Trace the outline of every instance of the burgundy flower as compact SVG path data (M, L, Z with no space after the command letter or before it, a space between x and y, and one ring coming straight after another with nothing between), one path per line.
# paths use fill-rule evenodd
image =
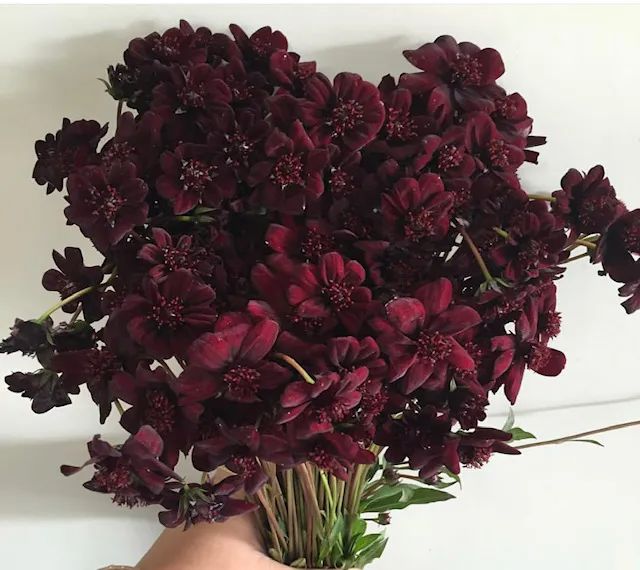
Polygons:
M477 428L473 432L467 433L459 433L460 441L458 452L460 461L465 467L480 468L487 462L494 453L499 453L513 455L517 455L521 453L518 449L509 446L506 442L512 438L512 435L501 430L490 428Z
M624 204L617 198L614 189L605 177L603 167L599 165L590 169L586 176L575 169L570 169L563 177L561 183L562 189L553 193L554 200L553 211L560 215L566 223L573 231L586 234L597 233L603 233L612 222L626 211Z
M145 200L148 189L146 183L136 176L136 168L134 164L126 162L112 165L107 174L103 168L96 166L87 166L71 174L67 186L69 194L66 199L70 203L65 209L65 215L70 223L77 224L85 235L90 238L100 251L105 251L108 247L117 243L133 228L145 222L149 207Z
M186 269L192 271L200 277L209 277L214 269L208 259L207 253L204 248L194 245L192 235L181 235L174 245L172 235L162 228L154 227L151 231L153 242L145 244L138 253L138 258L150 264L149 275L152 279L160 283L166 280L170 274L180 269Z
M371 290L361 285L365 279L365 270L357 261L344 259L338 252L331 252L321 256L317 264L302 264L296 271L293 284L287 288L287 298L290 305L295 308L296 315L303 318L322 319L330 327L341 323L350 334L357 334L367 316L372 297Z
M53 408L67 405L71 403L68 393L58 376L55 372L45 369L41 369L34 372L22 373L24 372L15 372L5 377L5 381L9 390L16 393L20 393L22 397L27 398L31 400L31 409L38 414L45 413ZM77 390L71 393L78 393Z
M94 465L95 472L91 480L84 484L85 488L95 492L113 494L113 502L130 507L146 505L159 502L162 493L169 480L181 480L180 476L159 460L163 447L162 438L149 426L143 426L137 433L129 437L123 445L114 447L96 435L87 445L91 457L80 467L64 465L60 467L62 474L68 476L76 473L88 465Z
M306 99L301 102L302 121L310 130L310 135L316 144L322 146L333 142L352 150L358 150L372 140L381 128L385 117L384 107L377 88L372 84L365 81L357 74L344 72L337 75L332 85L328 78L320 73L309 78L305 84Z
M359 445L347 434L334 432L322 434L312 438L296 442L295 452L300 461L311 461L321 469L325 470L342 480L347 480L355 465L369 464L375 462L375 456L370 451L363 448Z
M159 520L165 527L172 528L184 524L185 530L194 524L202 522L223 522L229 517L241 515L256 510L257 504L233 498L233 494L241 490L243 482L241 477L228 477L219 483L191 484L187 485L169 484L162 497L161 504L166 510L158 514Z
M341 153L339 148L334 145L329 146L330 159L330 163L325 184L332 197L338 200L349 196L353 194L361 187L364 176L364 170L361 166L361 156L360 152L353 152Z
M85 266L81 250L74 247L65 247L64 256L53 249L53 258L58 269L50 269L45 272L42 278L42 286L49 291L59 291L62 300L85 288L99 285L103 277L103 272L101 266ZM100 293L95 290L82 296L81 300L71 302L64 305L61 309L68 313L73 313L81 301L85 320L89 322L97 321L103 316L100 305L101 301Z
M296 121L292 125L288 135L276 128L266 139L264 149L266 159L253 165L248 176L248 181L251 186L256 187L255 201L260 205L289 214L298 214L303 211L307 203L317 199L324 191L322 172L328 161L327 150L315 148L300 122Z
M418 172L426 168L433 172L437 172L442 177L457 179L465 179L471 176L476 169L476 164L472 156L468 153L466 145L466 133L464 128L460 126L452 126L440 135L430 134L423 138L421 142L421 148L413 162L413 166Z
M410 242L419 243L426 240L437 241L443 238L447 233L450 223L450 212L453 202L453 196L444 190L444 186L440 177L434 174L424 174L417 180L410 178L403 178L396 183L392 192L382 196L382 214L388 228L388 233Z
M278 50L287 50L288 45L287 38L279 31L273 31L271 27L265 26L257 30L249 37L237 24L231 24L229 28L238 46L247 60L253 63L267 62L272 54Z
M279 325L274 321L265 319L254 325L250 324L243 315L230 315L219 321L215 332L203 334L191 346L188 353L191 374L184 379L182 389L187 395L204 390L211 395L222 393L227 400L248 403L259 401L263 392L277 388L289 379L291 373L277 363L264 360L274 347L279 331Z
M10 330L10 335L0 342L0 353L6 353L21 352L23 355L32 356L49 347L48 335L53 322L50 316L43 323L33 320L24 320L16 318L13 325Z
M400 380L402 393L409 394L422 386L429 390L436 391L444 389L447 379L447 373L449 366L464 370L474 369L475 364L471 357L456 339L457 335L480 322L480 317L477 312L468 306L452 303L452 283L448 280L443 278L418 288L413 298L401 298L393 300L386 305L386 318L375 318L372 325L381 333L377 340L383 350L390 358L389 380L393 382Z
M304 224L299 224L292 216L283 216L282 224L270 224L265 235L265 242L277 254L284 254L289 257L303 261L316 262L323 255L335 249L335 239L331 227L323 220L306 220Z
M39 185L47 185L47 194L63 189L64 179L68 177L70 173L94 160L97 145L106 132L108 126L101 127L99 123L95 121L80 120L72 122L65 118L61 128L55 135L47 134L43 140L38 140L35 144L37 159L32 176Z
M219 206L222 200L231 197L235 191L235 180L227 168L211 155L211 150L207 145L184 144L177 147L174 152L167 151L161 155L160 162L162 173L156 181L157 190L160 195L171 202L174 214L183 214L191 210L198 204L215 207Z
M172 468L176 465L180 450L187 452L190 437L195 429L197 420L202 411L202 406L197 403L182 404L179 400L177 381L164 368L158 367L152 370L149 366L139 364L134 374L119 371L112 379L112 392L114 396L131 406L121 416L120 423L129 433L134 433L144 425L150 426L164 439L164 449L160 459Z
M316 73L316 62L312 61L306 62L300 61L300 55L293 52L289 52L284 49L279 49L270 54L269 61L269 71L273 82L285 88L292 93L297 96L303 95L305 80Z
M196 442L193 449L193 463L195 468L204 472L211 472L223 465L232 472L242 477L244 481L244 490L252 495L267 481L267 477L257 460L258 457L274 462L280 465L291 465L293 460L288 451L288 444L284 437L268 433L251 426L228 427L222 422L217 420L217 434L202 441Z
M481 109L492 112L494 105L486 88L494 85L496 80L504 73L504 66L501 56L496 50L489 48L482 49L469 42L457 43L453 37L445 35L437 38L434 43L427 43L415 50L405 50L403 53L410 63L423 71L415 74L415 81L420 82L425 91L440 87L448 88L452 102L466 111Z
M51 368L61 374L61 380L67 391L74 394L80 385L86 384L94 402L98 405L100 413L100 424L104 423L111 411L114 396L112 392L112 381L115 374L122 370L123 364L120 358L105 347L76 350L70 350L56 354L52 361Z
M211 288L198 281L194 275L187 270L181 269L174 272L162 283L158 283L149 278L144 280L142 294L130 294L125 298L120 311L128 317L127 330L132 339L142 346L149 355L155 358L169 358L173 356L184 356L189 346L201 333L212 329L216 318L216 310L213 304L215 293Z

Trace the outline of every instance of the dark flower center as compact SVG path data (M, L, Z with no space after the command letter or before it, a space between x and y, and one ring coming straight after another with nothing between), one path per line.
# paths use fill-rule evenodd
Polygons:
M384 392L382 390L376 393L372 393L363 389L360 405L363 414L376 417L383 412L388 401L388 395Z
M547 247L544 243L531 239L522 244L518 252L517 257L518 262L522 265L525 271L534 271L538 266L540 261L545 259L547 256Z
M514 119L517 112L517 106L512 97L510 96L506 96L495 101L495 105L496 109L495 114L500 117L506 119Z
M539 343L532 343L527 354L525 355L525 359L530 369L536 371L545 367L548 363L551 357L551 349Z
M618 202L615 197L610 194L597 194L585 198L579 205L577 214L578 220L584 233L600 232L615 218Z
M93 478L93 480L97 487L107 493L113 493L128 488L132 482L132 477L129 468L124 465L118 465L111 469L104 466L98 466Z
M332 250L333 248L334 241L330 235L323 233L315 227L312 227L307 229L301 242L300 249L303 256L306 260L316 260L322 255Z
M152 390L146 393L143 415L144 421L155 429L161 436L170 433L175 424L176 406L166 393L160 390Z
M211 183L216 174L216 167L196 159L182 160L180 181L182 182L184 190L202 193L207 185Z
M340 168L333 168L329 177L329 185L331 193L337 198L341 198L350 194L354 188L354 181L352 176Z
M434 234L438 217L437 212L428 208L424 207L419 210L408 212L405 218L404 229L404 234L406 239L413 242L418 242L425 238L430 237Z
M259 468L258 464L255 458L237 453L238 454L233 454L226 464L226 467L238 475L250 476L256 473Z
M121 142L115 142L112 144L105 150L101 154L102 162L109 165L110 164L117 161L125 161L129 159L134 150L128 142L123 141Z
M336 312L347 310L353 306L354 302L352 296L355 286L344 282L345 281L329 281L326 286L321 290L326 299Z
M346 229L362 239L370 239L373 234L371 224L361 216L355 212L351 207L341 212L339 218L340 223L343 229Z
M242 399L255 396L259 388L259 381L261 376L260 372L252 368L242 365L236 365L226 372L223 377L223 381L227 386L229 394L237 398Z
M554 311L547 311L541 315L540 320L541 330L544 336L551 338L555 337L559 334L561 326L561 313Z
M449 144L443 146L438 152L436 158L436 166L438 170L444 172L450 169L458 167L461 163L463 159L463 152L455 145Z
M341 402L335 401L329 401L327 405L318 407L315 410L315 415L318 422L329 422L333 423L340 422L346 418L349 412L349 411Z
M478 423L486 419L486 415L485 408L488 403L487 399L482 399L471 395L467 395L459 401L453 404L455 415L463 429L471 429L476 427Z
M91 356L88 360L86 371L88 382L101 380L106 381L110 380L114 372L120 368L118 360L114 354L104 348L103 350L96 350L92 352Z
M358 125L362 123L364 115L364 108L360 102L353 100L346 100L338 99L335 106L332 111L329 123L332 129L332 136L339 137L350 131L354 130Z
M189 256L187 251L166 245L161 249L163 258L164 264L171 272L181 268L190 268Z
M93 186L89 186L89 193L87 201L89 205L93 208L92 214L102 218L112 227L115 225L117 214L125 202L125 200L119 193L115 187L108 185L101 188Z
M509 160L509 154L504 141L500 139L501 140L493 140L487 145L486 150L489 161L492 167L498 169L503 169L508 167L510 163Z
M205 105L205 100L207 93L207 86L205 82L201 80L196 80L189 75L186 79L184 87L178 92L178 98L185 107L196 108L203 108Z
M152 308L150 317L155 323L157 328L161 329L165 328L174 330L181 327L184 323L184 306L181 299L177 298L169 298L161 297L157 303Z
M236 166L246 164L249 156L253 149L255 143L249 140L247 136L241 133L235 133L231 135L227 135L227 144L224 150L231 163Z
M492 454L492 451L490 447L476 447L466 446L459 449L459 454L460 462L467 467L476 468L480 468L488 462Z
M180 41L179 36L171 34L172 35L165 35L161 37L153 38L151 41L151 50L154 55L167 59L175 59L180 53Z
M630 253L640 254L640 224L632 223L623 230L622 235L622 239L623 243Z
M271 180L276 184L284 188L290 185L304 185L304 164L302 154L298 153L290 153L280 157L275 164L271 173Z
M308 456L310 460L316 464L319 468L327 471L331 471L334 466L334 459L320 445L316 445L309 453Z
M294 313L294 314L289 315L288 320L296 329L300 331L303 336L312 337L317 336L322 330L324 326L324 319L320 317L302 317Z
M406 112L402 112L391 107L387 107L387 111L385 128L389 139L395 139L403 142L413 139L417 133L415 124Z
M417 355L423 359L434 363L445 360L450 356L453 348L453 344L451 338L438 332L431 333L426 331L422 331L419 336L417 342Z
M458 53L455 60L451 65L451 82L456 83L461 85L474 86L480 85L482 81L482 67L479 61L474 57L466 54Z

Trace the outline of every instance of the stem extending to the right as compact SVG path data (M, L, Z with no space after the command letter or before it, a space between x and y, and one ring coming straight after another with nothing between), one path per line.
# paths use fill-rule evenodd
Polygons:
M550 195L533 193L534 194L528 194L529 199L532 200L543 200L552 203L556 202L556 198Z
M640 426L640 420L636 420L628 422L613 425L563 437L549 440L531 443L518 446L515 446L516 449L522 449L545 446L548 445L555 445L577 440L586 437L598 434L617 430L635 426Z
M302 378L309 384L315 384L315 380L313 378L295 359L288 355L279 352L273 354L273 357L281 360L286 363L299 373Z
M458 225L457 228L469 248L477 263L484 277L487 282L491 282L495 281L489 270L478 249L466 230L461 226L463 225Z

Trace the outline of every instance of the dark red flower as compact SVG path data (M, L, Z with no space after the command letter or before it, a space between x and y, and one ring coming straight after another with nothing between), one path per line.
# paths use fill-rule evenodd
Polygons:
M144 279L142 294L129 294L122 304L120 311L127 316L127 330L132 339L143 347L147 354L155 358L170 358L174 356L184 356L190 344L202 333L213 328L217 313L213 303L216 295L211 288L198 281L189 270L179 269L171 274L164 282L158 283L149 278Z
M164 439L164 449L160 459L172 468L177 464L179 451L188 452L190 440L196 427L197 420L202 411L202 406L196 402L182 403L178 396L178 381L163 368L159 367L152 370L149 366L141 363L137 367L135 373L119 372L112 379L111 387L113 396L132 406L121 415L120 424L131 433L135 433L142 425L149 425Z
M31 409L38 414L45 413L53 408L67 405L71 403L68 393L59 378L57 373L46 369L41 369L34 372L22 373L24 372L15 372L5 377L5 381L8 387L11 392L20 393L22 397L27 398L31 400ZM71 393L78 393L77 390Z
M233 498L233 494L241 490L243 483L242 477L232 476L225 479L216 484L207 483L203 484L169 484L163 493L161 504L166 510L158 514L161 524L169 528L174 528L184 523L185 530L194 524L205 522L223 522L229 517L241 515L256 510L257 504Z
M180 269L187 269L202 277L210 277L213 270L206 251L203 247L194 245L192 235L181 235L174 245L172 235L162 228L154 227L151 231L153 242L145 244L138 253L138 258L150 264L149 275L152 279L160 283L166 280L170 274Z
M277 254L284 254L289 257L302 261L317 262L321 256L335 249L335 238L331 227L326 221L309 219L303 224L298 223L292 216L282 216L282 224L270 224L265 235L265 243Z
M103 277L103 269L99 266L85 266L81 250L74 247L65 247L64 256L53 249L53 258L58 269L50 269L45 272L42 278L42 286L49 291L59 291L62 300L85 288L99 285ZM100 305L101 301L100 293L95 290L81 296L82 307L85 320L91 322L99 320L103 315ZM77 308L80 300L65 304L61 309L68 313L73 313Z
M269 61L269 71L274 83L285 88L296 96L302 96L304 91L304 81L316 73L316 61L304 62L300 61L300 55L293 52L289 52L284 49L279 49L270 54Z
M627 210L624 205L617 197L615 190L605 176L603 167L599 165L594 167L585 175L574 169L570 169L561 180L562 189L553 193L556 202L552 205L554 212L558 214L572 231L586 234L603 233L610 224Z
M288 135L276 128L267 138L264 145L265 159L253 165L248 176L248 183L256 189L253 201L260 205L289 214L300 214L305 208L308 202L312 202L320 197L324 190L322 173L328 161L327 149L317 149L312 142L300 122L296 121L292 125Z
M425 91L440 87L449 89L451 99L457 106L466 111L481 109L487 111L493 111L494 105L491 97L486 88L494 85L496 80L504 73L504 65L500 54L492 48L482 49L470 42L457 43L453 37L446 35L438 37L433 43L427 43L415 50L404 50L404 54L411 64L423 71L415 74L415 81L421 83Z
M99 123L95 121L80 120L72 122L65 118L61 128L55 135L47 134L44 139L35 142L35 151L38 159L33 170L33 178L40 185L47 185L47 194L63 189L64 181L73 171L95 160L95 151L100 140L106 132L108 126L101 127Z
M143 426L136 434L131 436L120 446L112 446L97 435L87 445L91 457L82 466L76 467L65 465L60 466L62 474L68 476L76 473L88 465L94 465L95 472L91 480L84 484L85 488L95 492L113 494L113 502L131 507L158 503L167 484L171 480L181 481L180 476L159 460L163 449L162 438L149 426Z
M242 315L231 314L219 321L215 332L203 334L193 343L188 352L189 372L182 382L182 391L188 395L196 392L205 391L211 395L222 393L227 400L249 403L259 401L263 392L277 388L287 381L291 375L289 371L276 363L265 360L274 347L279 331L279 326L275 321L265 319L253 325Z
M460 463L466 467L479 468L486 464L487 462L494 453L499 453L513 455L517 455L521 453L518 449L512 447L505 442L511 440L512 435L501 430L490 428L476 428L473 432L465 433L459 433L460 441L458 452Z
M184 144L177 147L174 152L166 151L161 155L160 164L162 171L156 182L157 192L164 198L171 202L174 214L183 214L191 210L199 204L218 207L223 199L232 197L235 191L235 179L230 171L212 155L210 148L206 145Z
M472 156L468 153L466 145L467 141L465 129L461 126L452 126L440 135L431 134L421 139L421 147L412 164L418 172L426 169L438 173L442 177L457 179L461 178L465 179L471 176L476 169L476 164Z
M273 31L271 27L265 26L257 30L249 37L241 27L235 24L231 24L229 28L238 46L247 60L253 63L267 63L271 55L278 50L287 50L288 46L287 38L278 30Z
M310 135L316 144L323 146L333 142L352 150L360 149L373 139L383 125L385 114L378 89L372 84L365 81L357 74L344 72L337 75L332 85L329 79L321 73L316 74L308 79L304 86L306 97L300 104L303 122L309 129Z
M400 381L403 394L410 394L422 386L431 391L443 390L448 380L447 371L450 366L463 370L473 369L475 364L472 358L456 339L456 335L480 323L480 317L477 312L468 306L452 303L452 282L443 278L418 288L413 298L400 298L389 302L386 306L386 318L374 318L372 324L379 332L378 342L383 351L390 356L390 366L388 378L391 382Z
M0 353L6 353L21 352L23 355L32 356L49 347L49 331L54 323L49 316L43 323L36 320L24 320L16 317L13 325L10 329L10 335L0 342Z
M453 196L445 190L441 178L434 174L424 174L417 180L413 178L402 178L395 185L393 191L382 196L382 213L389 234L402 240L415 243L440 240L448 233L450 222L450 213L453 203Z
M84 234L91 239L98 249L103 252L113 245L118 243L130 230L146 221L149 206L145 199L148 189L146 183L136 176L136 167L132 162L112 164L108 173L100 166L86 166L70 175L67 186L69 194L67 198L69 204L64 211L69 223L78 225Z

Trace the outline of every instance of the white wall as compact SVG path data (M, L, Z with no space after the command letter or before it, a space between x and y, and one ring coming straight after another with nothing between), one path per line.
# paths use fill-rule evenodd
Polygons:
M239 6L57 7L0 7L0 264L0 326L7 327L15 316L34 317L54 299L39 287L40 276L50 265L50 249L85 244L78 231L64 226L61 196L48 197L30 180L33 140L58 127L63 116L113 120L115 107L95 78L102 76L107 65L119 60L129 38L174 25L181 16L221 31L232 21L252 30L267 23L287 33L291 46L329 75L347 68L375 82L383 73L409 70L400 53L445 33L500 50L508 68L502 84L525 95L536 122L535 133L549 136L539 166L522 169L531 192L554 190L568 166L584 169L602 161L622 198L638 206L637 171L640 146L639 80L640 62L640 7L574 7L298 6ZM637 429L603 435L604 449L582 443L536 449L517 457L498 457L482 471L466 472L458 500L406 511L395 517L386 558L372 567L377 570L432 568L493 570L553 568L591 570L640 568L640 491L635 478L640 465ZM88 570L111 562L134 562L159 531L152 512L122 511L80 487L82 478L63 479L56 471L59 463L81 461L85 442L98 428L95 411L87 401L40 416L31 415L27 401L0 389L0 567L5 568L50 568L54 570ZM637 334L640 316L627 317L619 306L614 286L586 265L572 268L560 286L560 305L564 315L564 330L556 345L568 354L567 372L555 380L528 375L517 406L518 423L545 439L639 417L639 402ZM1 376L26 366L19 358L0 359ZM495 411L497 426L503 422L505 409L500 398ZM102 433L118 433L118 427L110 424Z

